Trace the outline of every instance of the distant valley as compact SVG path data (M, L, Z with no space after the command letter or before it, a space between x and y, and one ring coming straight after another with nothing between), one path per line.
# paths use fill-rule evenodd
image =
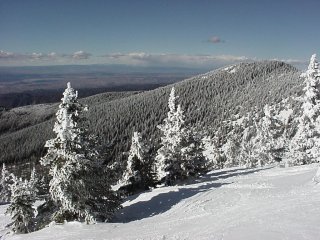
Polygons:
M107 92L129 91L150 90L162 86L177 82L206 70L194 69L164 68L153 68L131 67L124 66L90 65L80 66L82 65L56 66L34 67L0 67L0 107L8 109L15 107L33 104L50 103L59 101L61 97L61 93L67 82L71 82L79 92L79 97L85 97L100 93Z

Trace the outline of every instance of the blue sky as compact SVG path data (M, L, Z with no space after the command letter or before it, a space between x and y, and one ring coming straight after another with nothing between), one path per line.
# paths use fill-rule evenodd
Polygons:
M266 1L248 0L113 0L0 0L0 65L36 65L69 64L116 63L135 65L205 67L249 60L274 59L284 60L297 63L307 61L312 53L319 51L320 36L319 25L320 0L270 0Z

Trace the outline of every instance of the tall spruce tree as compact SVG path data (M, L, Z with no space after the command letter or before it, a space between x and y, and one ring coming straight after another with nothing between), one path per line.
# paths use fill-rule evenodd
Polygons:
M35 191L39 191L37 189L39 184L39 180L36 173L35 167L33 167L33 168L30 175L30 179L29 181L33 188L37 190Z
M206 136L202 138L203 150L203 154L205 158L207 167L209 169L214 169L217 164L217 161L218 153L217 149L213 143L213 139L209 136Z
M147 156L147 146L143 142L140 132L134 132L132 138L131 145L127 162L127 166L123 174L122 180L121 180L124 185L120 190L124 190L128 195L133 194L139 191L149 189L149 187L153 186L153 177L152 166Z
M227 135L227 140L225 144L221 147L221 151L226 159L226 160L223 167L232 167L237 166L239 165L238 158L240 151L239 136L233 133L233 131Z
M170 184L174 181L181 178L182 171L181 160L181 143L184 132L183 125L184 124L183 113L180 107L176 108L176 99L174 86L171 90L168 102L169 112L168 110L167 116L164 120L163 124L158 126L162 133L161 140L161 146L158 150L155 160L155 165L157 177L157 180L166 184Z
M182 180L187 178L190 176L196 176L206 171L206 167L207 167L203 153L203 146L200 134L199 135L195 129L192 129L185 124L185 120L184 113L180 105L176 105L175 89L172 87L168 102L169 110L163 124L158 126L162 133L161 140L161 146L158 150L155 160L155 165L157 176L157 180L168 185L174 184L178 180Z
M223 149L220 143L220 140L219 133L218 133L213 137L212 138L208 136L203 137L202 140L203 149L202 153L205 159L206 163L206 168L209 170L218 169L222 167L223 157Z
M254 122L254 124L256 131L255 135L252 140L254 144L253 145L253 153L255 160L256 166L262 166L268 164L274 163L273 150L277 148L274 139L275 132L274 134L275 129L274 122L276 121L272 117L269 104L264 107L264 116L260 118L256 118L258 119Z
M182 178L186 178L190 176L196 176L200 175L204 173L208 170L208 164L205 157L203 153L205 147L203 143L201 134L194 129L189 128L185 128L183 137L181 143L182 148L181 149L181 164L183 172L182 173Z
M119 206L119 202L111 190L110 183L104 176L107 176L103 171L104 168L95 149L96 139L89 135L84 125L83 113L88 108L77 101L78 95L68 82L66 89L63 94L62 102L56 115L57 119L55 123L53 131L57 134L56 138L47 141L45 145L48 149L47 153L41 160L42 165L49 165L50 169L49 173L52 178L49 183L50 189L49 188L50 195L58 210L53 214L53 220L59 222L76 220L90 223L94 223L96 219L103 220L108 219Z
M144 146L142 145L141 134L138 132L134 132L132 138L131 145L127 162L127 166L122 178L124 184L132 184L140 181L142 176L141 175L141 169L144 162L144 158L145 152Z
M23 181L21 178L18 178L12 174L12 184L10 185L10 189L12 193L11 202L9 206L6 211L6 214L11 216L13 221L10 225L13 232L18 233L27 233L32 231L33 225L34 211L33 206L35 202L36 190L31 182L26 180Z
M242 124L243 129L242 136L240 144L240 149L239 153L238 160L240 166L250 167L254 167L256 166L258 161L256 152L254 149L254 147L256 143L255 138L257 130L255 125L256 117L256 112L254 111L248 113L246 118L245 119Z
M317 162L320 155L320 104L319 81L320 76L318 64L315 53L311 58L310 63L306 72L301 76L305 79L304 82L305 86L303 90L305 93L302 99L301 115L298 120L298 123L296 132L288 146L288 150L285 157L286 163L287 166L294 165L298 165L310 163Z

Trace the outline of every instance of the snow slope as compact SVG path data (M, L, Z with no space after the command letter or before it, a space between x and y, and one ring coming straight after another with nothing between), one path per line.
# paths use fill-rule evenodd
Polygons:
M305 239L312 240L320 240L320 186L313 183L311 178L316 174L317 165L309 165L289 168L281 168L277 167L260 169L248 169L234 168L214 171L197 180L183 186L165 187L131 197L128 201L124 203L124 207L117 215L112 223L101 223L93 225L87 225L74 222L61 225L50 226L40 231L25 235L6 235L4 239L27 240L64 239L68 240L91 239L177 239L252 240L275 240L279 239L301 240ZM4 207L0 205L0 228L9 220L3 217Z

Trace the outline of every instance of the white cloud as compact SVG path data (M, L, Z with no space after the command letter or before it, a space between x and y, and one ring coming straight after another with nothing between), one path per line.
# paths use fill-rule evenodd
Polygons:
M295 59L283 59L273 58L275 59L270 59L276 61L281 61L286 63L295 65L296 64L306 64L309 62L305 60L306 61Z
M72 54L72 58L78 60L87 59L92 55L89 53L85 52L81 50L82 51L78 51Z
M105 64L121 64L141 66L170 67L186 67L211 69L241 62L246 62L259 61L260 59L243 56L229 55L215 55L193 54L180 54L164 53L156 54L141 52L117 53L108 54L101 56L94 56L90 53L81 50L73 53L58 53L54 52L48 53L16 53L0 50L0 65L38 65L61 64L90 64L94 63ZM293 65L301 69L305 68L307 61L303 61L296 59L269 59L272 60L276 60L285 62Z
M14 58L14 53L8 52L1 50L0 51L0 59L9 59Z
M66 63L74 61L86 60L90 58L91 54L84 51L78 51L74 53L70 54L59 54L54 52L48 53L36 53L38 52L30 53L14 53L1 50L0 51L0 63L8 63L6 62L13 63L23 64L34 63L55 63L57 62L62 63Z
M48 54L48 56L54 58L58 56L57 53L53 52L52 52Z
M30 57L31 57L31 59L35 60L39 60L44 59L48 56L42 53L32 53Z
M110 63L151 66L171 66L202 67L213 67L240 62L246 62L254 60L244 56L222 55L201 55L173 54L150 54L142 52L133 52L131 53L121 53L107 54L101 57L107 58Z

